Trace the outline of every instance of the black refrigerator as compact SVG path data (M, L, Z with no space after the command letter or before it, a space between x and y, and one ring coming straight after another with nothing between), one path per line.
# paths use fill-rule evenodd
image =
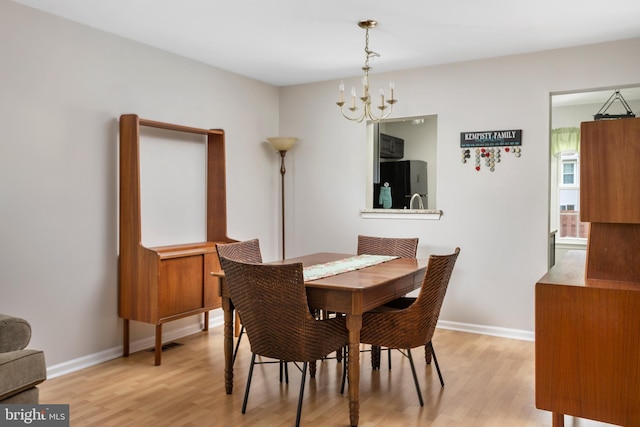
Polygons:
M383 208L384 193L390 191L392 203L390 208L397 209L416 209L420 206L418 198L414 199L413 206L409 206L411 199L414 194L419 194L424 209L428 209L427 170L427 162L418 160L404 160L402 161L389 161L380 163L380 182L374 184L374 208ZM383 198L380 197L381 187L385 187L387 183L390 190L383 190Z

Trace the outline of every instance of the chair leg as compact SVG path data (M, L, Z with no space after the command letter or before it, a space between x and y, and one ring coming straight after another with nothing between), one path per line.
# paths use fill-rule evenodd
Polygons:
M289 382L288 370L288 366L287 362L282 361L281 360L279 364L280 368L280 383L282 383L283 379L283 374L284 372L285 382L287 385Z
M305 383L306 379L306 374L307 370L308 362L304 362L303 365L301 382L299 396L297 412L296 419L296 427L299 427L300 423L302 405L303 401Z
M428 342L425 346L424 350L425 352L425 363L427 364L431 364L432 356L431 349L429 348L429 344Z
M348 347L344 347L343 369L342 376L340 394L344 394L345 385L347 377L348 367Z
M433 356L433 360L438 374L441 385L441 387L444 387L444 383L440 368L437 359L433 346L432 342L430 341L427 345L430 351L430 354Z
M391 363L391 348L389 348L387 349L388 357L388 368L390 371L392 366Z
M234 365L238 351L240 343L240 342L245 331L244 326L244 324L241 328L235 348L233 353L232 364L233 365Z
M255 363L256 355L255 353L252 353L252 355L248 377L245 392L242 408L242 413L244 414L246 412L246 408L247 404L251 381L254 367Z
M424 404L423 399L418 380L415 368L413 359L411 354L411 350L407 348L407 355L409 359L413 375L417 393L419 398L420 406L424 406Z
M380 363L381 347L373 345L371 347L371 361L372 369L375 370L379 370L380 368Z

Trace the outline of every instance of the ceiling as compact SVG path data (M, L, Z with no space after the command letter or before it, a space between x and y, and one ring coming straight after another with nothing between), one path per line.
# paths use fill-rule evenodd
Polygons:
M359 76L364 62L364 31L357 26L358 20L375 19L379 25L370 31L370 49L382 55L372 61L373 73L531 52L630 38L640 37L640 0L618 0L609 4L592 0L531 0L527 2L510 0L394 0L270 0L219 1L205 0L13 0L20 3L173 53L277 86L283 86Z

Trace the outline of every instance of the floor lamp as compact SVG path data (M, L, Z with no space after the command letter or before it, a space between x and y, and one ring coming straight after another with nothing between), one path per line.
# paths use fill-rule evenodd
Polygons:
M287 151L293 147L297 141L297 138L293 137L271 137L266 139L271 143L272 147L280 153L281 159L280 174L281 172L281 209L282 231L282 259L285 260L285 196L284 177L286 172L285 165L285 158Z

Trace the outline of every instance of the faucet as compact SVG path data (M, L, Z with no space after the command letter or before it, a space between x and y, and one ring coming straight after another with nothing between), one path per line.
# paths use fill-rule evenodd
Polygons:
M421 195L418 193L414 193L411 198L410 201L409 205L409 209L413 209L413 202L415 198L418 198L418 209L424 209L424 205L423 204Z

